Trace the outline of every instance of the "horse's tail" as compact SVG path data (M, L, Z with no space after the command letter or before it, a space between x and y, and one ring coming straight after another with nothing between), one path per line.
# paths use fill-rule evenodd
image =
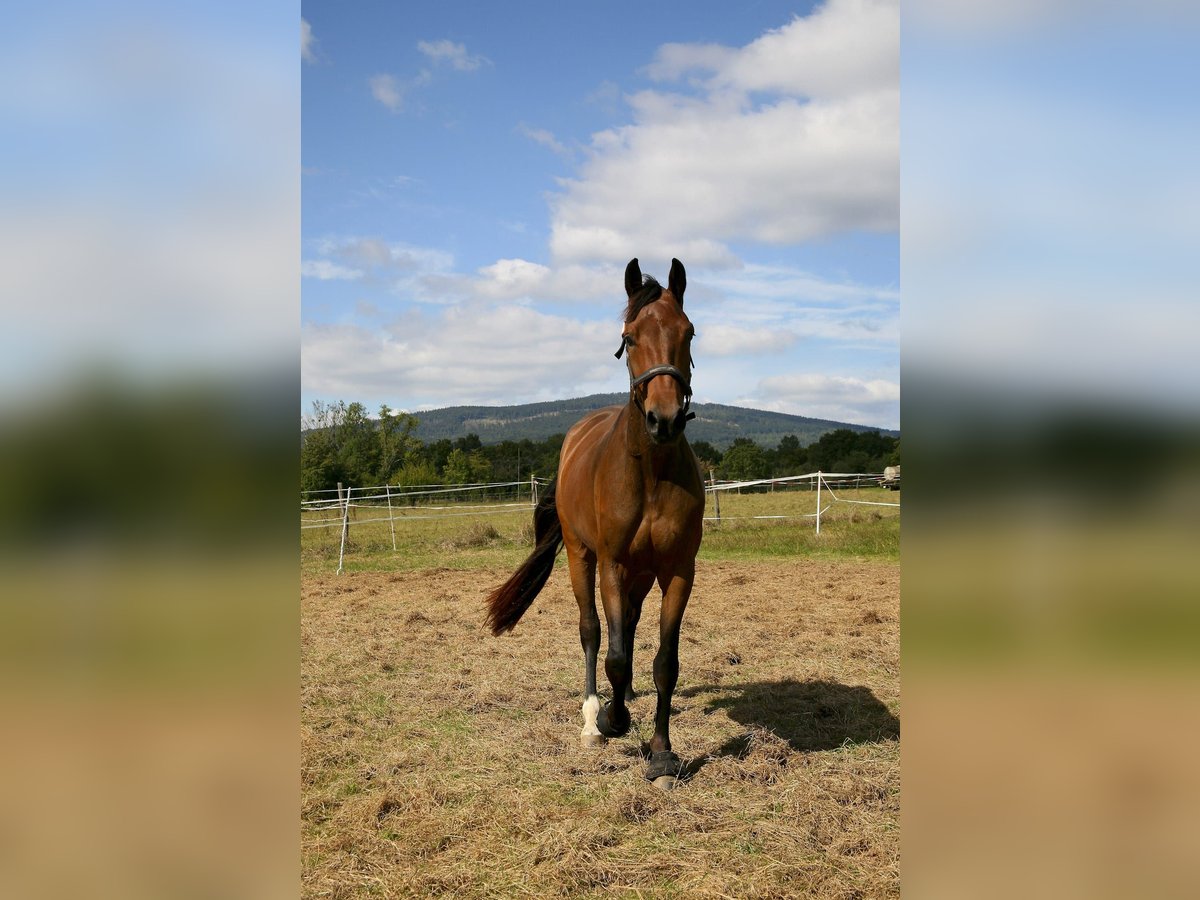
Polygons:
M510 578L487 598L488 611L486 620L494 636L512 630L546 583L553 569L555 557L563 542L562 530L556 507L555 494L556 481L552 481L545 493L540 499L534 512L535 549Z

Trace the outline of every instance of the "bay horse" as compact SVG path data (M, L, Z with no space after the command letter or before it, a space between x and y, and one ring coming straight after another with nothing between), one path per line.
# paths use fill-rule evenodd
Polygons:
M595 747L629 732L631 719L627 705L632 699L634 639L643 601L656 581L662 592L659 648L652 667L658 702L646 777L663 790L673 787L682 766L669 738L671 699L677 682L680 626L693 586L696 556L701 542L705 492L700 466L683 433L690 413L693 328L682 307L687 275L680 261L673 258L667 288L641 273L636 257L626 266L624 325L617 359L625 352L630 381L628 402L589 413L568 431L561 449L558 473L534 511L535 549L513 575L487 598L487 622L495 636L512 630L547 581L560 546L566 549L571 583L579 608L579 629L585 664L582 746ZM596 686L596 670L601 634L595 599L597 572L609 637L605 667L613 698L601 708Z

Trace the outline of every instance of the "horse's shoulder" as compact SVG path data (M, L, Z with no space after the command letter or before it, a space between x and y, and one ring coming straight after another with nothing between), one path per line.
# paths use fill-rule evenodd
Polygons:
M599 436L607 432L618 418L623 407L619 406L612 406L592 411L576 422L568 431L564 439L564 446L585 439L590 435Z
M615 405L595 410L587 414L578 422L573 426L573 430L591 423L609 422L616 419L624 408L622 405Z
M574 424L566 433L561 449L559 471L561 476L571 472L594 471L597 457L606 443L606 437L613 432L622 407L608 407L590 412Z

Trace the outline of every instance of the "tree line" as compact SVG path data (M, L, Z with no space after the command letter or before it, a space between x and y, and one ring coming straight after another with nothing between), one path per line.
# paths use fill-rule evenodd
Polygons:
M315 403L304 421L301 442L301 490L332 490L339 483L361 487L388 484L397 486L522 481L535 474L546 479L555 475L564 434L555 434L544 440L510 440L484 446L476 434L425 443L415 436L418 417L382 406L374 419L362 403ZM794 435L785 436L776 448L763 447L748 438L738 438L724 452L702 440L691 444L707 474L723 479L744 480L802 474L815 471L875 473L899 462L899 439L875 431L861 432L837 428L804 447Z

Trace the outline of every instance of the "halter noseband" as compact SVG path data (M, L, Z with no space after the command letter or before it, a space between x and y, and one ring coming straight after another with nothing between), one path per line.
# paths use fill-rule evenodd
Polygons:
M631 357L626 357L630 378L630 388L631 394L639 386L661 375L668 375L680 382L684 389L684 402L685 422L695 418L695 413L689 411L693 392L690 383L690 377L678 368L674 366L665 364L652 367L639 376L633 376ZM614 356L620 359L625 349L626 345L623 337L620 347Z

